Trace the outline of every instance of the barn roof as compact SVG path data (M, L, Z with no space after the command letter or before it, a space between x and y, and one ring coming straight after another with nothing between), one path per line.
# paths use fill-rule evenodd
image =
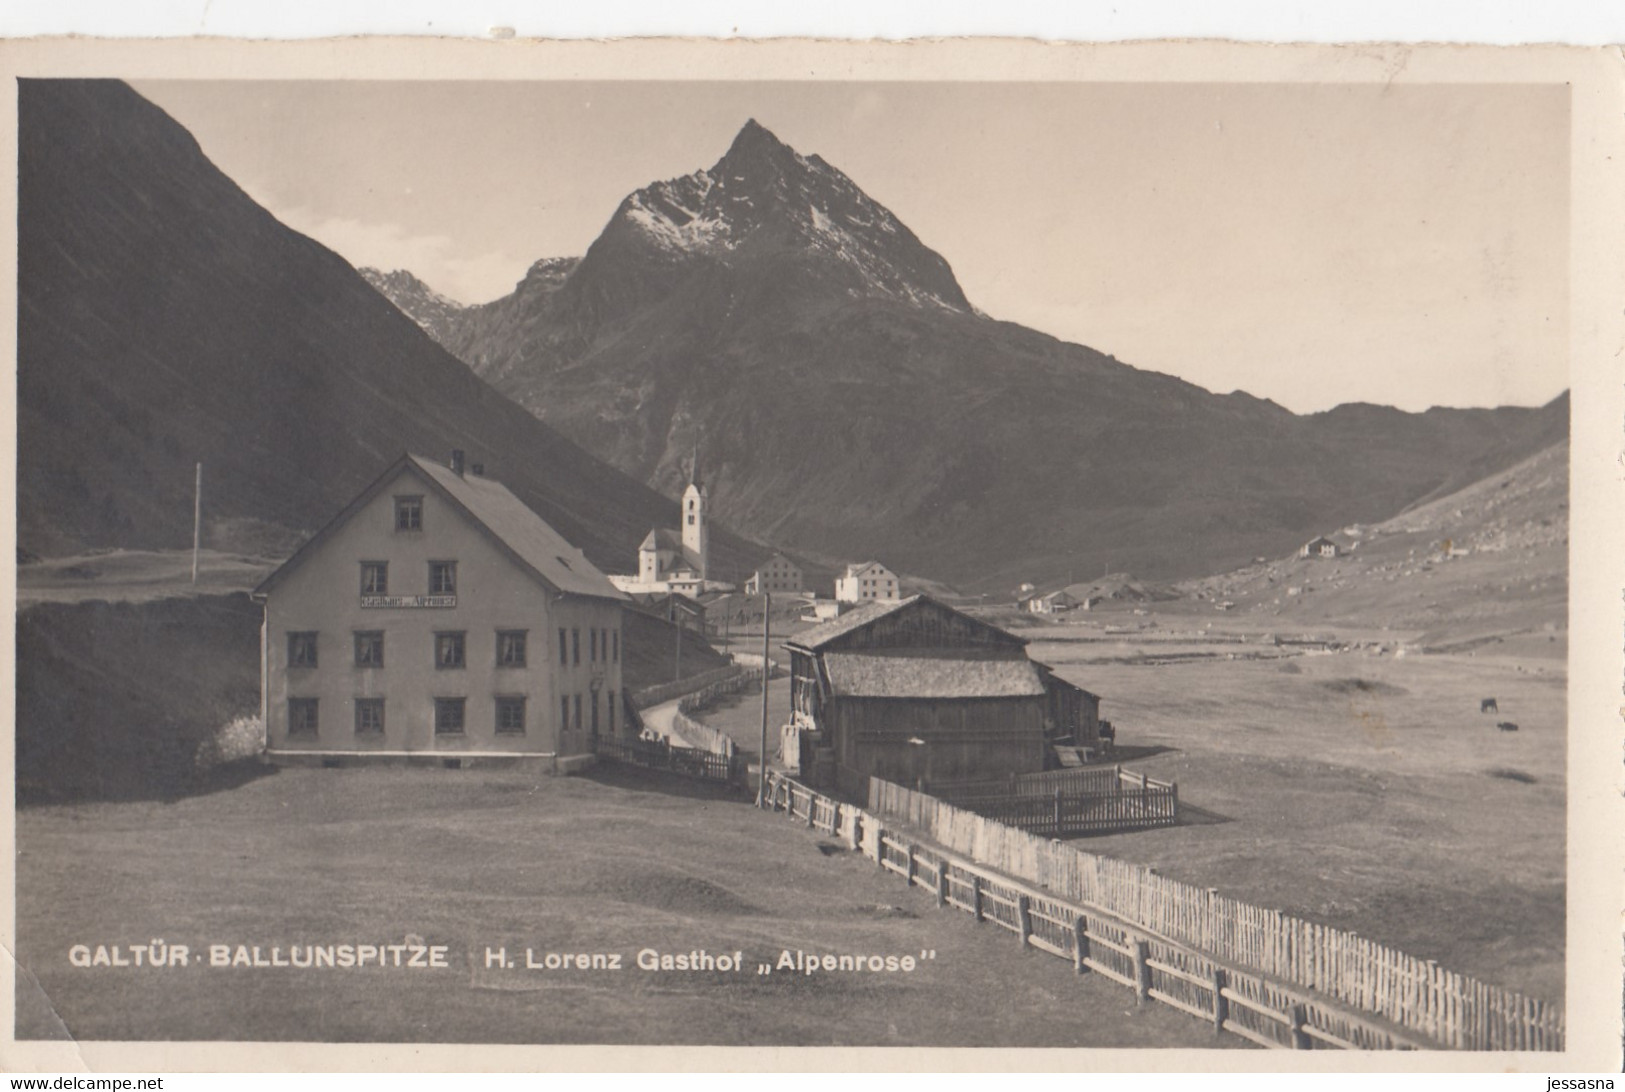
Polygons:
M872 600L864 602L837 618L793 635L785 642L785 646L809 652L816 652L845 636L891 614L908 609L931 610L959 616L972 627L991 632L999 643L1019 648L1027 643L1024 639L938 602L921 593L899 600Z
M863 698L945 699L1039 697L1046 693L1044 682L1032 661L1021 659L999 659L928 655L915 653L828 653L823 659L834 695Z
M868 600L834 619L792 636L787 643L812 652L835 639L915 602L924 597L916 595L900 600Z
M316 547L403 473L414 473L464 512L485 535L537 579L561 593L625 601L626 597L577 549L502 484L490 478L461 475L431 460L409 454L404 455L325 527L254 590L256 595L265 593L286 574L302 563Z

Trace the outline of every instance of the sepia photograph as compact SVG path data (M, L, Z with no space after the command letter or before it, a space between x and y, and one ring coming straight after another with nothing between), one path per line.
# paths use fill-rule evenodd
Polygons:
M719 42L543 53L471 54L417 71L355 46L353 69L313 54L202 49L56 67L10 50L16 130L13 1046L61 1043L1105 1049L1520 1056L1549 1071L1569 1052L1574 966L1612 956L1573 930L1576 724L1571 696L1571 507L1617 505L1571 479L1586 385L1617 401L1616 364L1580 363L1579 145L1598 108L1576 54L1496 55L1481 75L1320 53L1294 68L1241 48L1178 66L903 47L711 67ZM1618 717L1581 747L1618 756Z

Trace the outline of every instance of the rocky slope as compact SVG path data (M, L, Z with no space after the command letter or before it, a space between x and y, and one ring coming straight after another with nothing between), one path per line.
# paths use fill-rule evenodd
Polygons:
M510 296L457 314L443 342L493 384L596 454L669 494L681 488L690 451L699 444L717 511L728 523L792 549L844 559L879 557L892 567L989 592L1111 566L1154 579L1208 572L1287 548L1330 520L1381 520L1421 497L1459 487L1567 436L1567 397L1539 409L1401 411L1361 405L1303 417L1244 393L1220 395L975 311L944 260L841 172L816 156L802 156L752 121L712 167L641 189L625 198L584 258L561 279L555 264L533 270Z
M190 545L194 464L204 463L205 507L213 527L263 526L268 537L320 527L403 450L439 458L461 447L608 571L632 571L637 544L652 525L677 525L676 504L593 457L474 375L364 281L341 257L277 222L209 162L186 130L118 81L22 80L19 85L18 533L20 549L31 555L60 555L88 547L170 548ZM761 552L722 531L711 538L720 562L741 566Z

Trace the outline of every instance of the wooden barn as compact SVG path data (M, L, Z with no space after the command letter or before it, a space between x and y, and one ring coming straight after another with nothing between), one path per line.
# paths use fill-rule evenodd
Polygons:
M458 451L447 466L404 455L253 592L264 605L262 636L262 706L270 761L312 764L346 759L401 760L424 758L460 765L467 758L544 758L564 772L591 761L597 736L616 735L622 685L622 595L584 556L500 483L468 470Z
M784 733L786 761L814 783L855 791L872 775L905 784L993 777L1040 771L1054 764L1050 747L1056 742L1091 744L1098 730L1098 698L1055 677L1051 669L1028 658L1025 640L921 595L899 601L873 601L787 640L791 671L791 720Z

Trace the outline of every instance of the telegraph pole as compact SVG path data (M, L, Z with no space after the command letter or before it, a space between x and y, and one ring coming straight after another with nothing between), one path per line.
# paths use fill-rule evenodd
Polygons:
M760 768L756 802L758 809L765 806L765 783L767 768L767 742L769 698L768 691L769 680L768 661L771 597L770 592L763 588L764 608L763 617L764 623L762 677L762 706L759 760Z
M194 512L194 530L192 556L191 581L195 586L198 577L201 521L201 495L203 464L199 461L196 466Z
M677 601L673 598L668 601L669 610L668 612L669 620L674 624L675 634L674 681L681 681L680 663L682 636L682 624L678 617ZM671 593L674 597L677 593Z

